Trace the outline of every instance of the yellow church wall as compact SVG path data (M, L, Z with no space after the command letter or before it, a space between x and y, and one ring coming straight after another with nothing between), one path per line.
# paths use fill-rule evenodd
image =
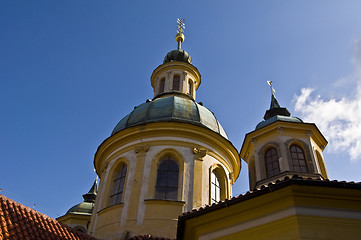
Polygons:
M97 223L96 232L99 232L100 229L105 228L109 225L115 224L118 223L121 216L122 211L123 207L123 204L117 204L104 209L101 211L97 213Z
M223 191L221 193L221 200L225 200L225 199L230 197L232 193L232 185L230 182L229 175L230 173L225 165L224 165L217 159L211 156L208 155L204 157L204 158L202 166L202 180L197 183L202 185L203 190L200 195L202 195L203 200L201 205L196 206L194 204L193 208L204 206L206 204L211 204L210 197L210 184L211 186L210 179L211 173L214 169L218 169L218 171L217 171L220 182L222 186Z
M287 175L289 172L293 172L293 165L289 151L289 147L294 144L300 147L304 151L309 171L308 173L302 173L304 176L317 178L321 176L326 180L328 177L322 155L323 150L327 144L327 142L314 124L288 122L278 121L262 128L256 130L246 135L241 151L240 155L249 165L249 169L250 189L254 189L271 181L274 181L281 176ZM268 177L265 164L264 155L270 147L276 148L278 153L280 172L282 173L277 176Z
M224 199L231 194L231 186L238 175L241 167L237 151L230 142L226 140L218 134L212 132L207 129L190 124L162 122L164 123L151 123L144 126L125 129L120 133L112 136L104 141L99 147L94 160L95 166L100 178L99 192L89 233L102 238L115 239L129 232L130 236L134 234L150 234L157 236L172 238L176 237L177 219L184 211L190 211L193 207L202 206L209 203L209 180L210 170L216 166L222 170L225 184L225 194ZM173 157L179 166L178 189L177 201L159 200L154 199L158 165L162 158L169 155ZM118 164L124 162L128 165L125 185L121 207L109 207L109 199L112 182L112 173ZM114 231L114 235L108 234Z
M201 82L201 77L196 67L193 66L186 63L176 61L172 61L161 65L156 68L153 72L151 78L151 83L153 88L154 96L155 97L166 92L181 92L189 96L195 100L196 90L199 86ZM172 83L174 75L178 75L180 78L179 89L175 91L172 88ZM162 92L160 92L160 81L165 80L164 88ZM189 80L192 84L192 89L188 92L188 84Z
M291 185L226 207L192 218L186 220L185 223L184 239L343 239L342 233L347 231L347 239L359 239L361 230L361 191L354 189L297 185Z
M278 121L262 128L249 133L246 135L241 151L241 156L247 163L252 154L254 146L257 141L257 146L260 141L264 142L268 142L277 141L280 137L287 138L291 138L295 139L304 140L312 138L312 141L318 146L322 147L321 149L322 151L327 144L327 142L316 126L314 124L304 123L295 123Z
M226 231L223 233L227 236L213 238L212 236L202 236L198 239L203 240L209 239L226 240L237 240L241 239L254 240L295 240L300 239L300 234L298 225L298 221L296 216L292 216L283 219L274 221L257 227L248 229L235 233L227 235Z
M208 129L188 124L173 122L162 122L158 123L152 123L142 126L135 127L123 130L120 134L116 134L104 141L99 147L94 160L95 168L99 176L102 176L101 172L109 162L113 155L117 155L121 152L133 151L135 143L142 143L146 139L158 138L169 143L169 137L174 138L183 138L182 145L185 144L196 144L191 147L193 147L198 144L202 146L205 144L209 146L210 149L214 149L214 153L219 154L221 159L226 159L231 162L226 162L223 164L232 169L230 169L234 174L234 181L238 177L241 167L237 150L234 147L231 143L218 134L208 130ZM160 141L159 144L163 144Z
M315 160L318 171L321 173L324 179L329 179L329 178L326 167L325 160L324 160L322 152L323 150L314 140L312 137L311 140L310 138L312 148L313 156Z
M361 219L345 219L325 217L305 216L298 216L298 223L300 235L300 239L305 239L309 240L313 239L336 240L340 239L355 240L359 240L361 237Z
M337 188L325 187L307 186L309 187L301 186L293 186L294 192L294 200L296 205L300 205L311 206L318 208L328 208L333 209L337 208L346 210L348 209L352 211L361 211L361 202L360 204L361 196L361 191L354 189L349 189Z
M212 236L200 236L200 240L206 239L229 240L247 239L248 240L299 240L329 240L333 239L336 240L340 239L359 240L361 235L360 220L355 220L351 219L341 220L337 218L318 217L297 215L278 220L253 228L217 238L213 238Z
M117 204L102 210L102 211L97 214L95 218L91 220L94 221L94 225L93 229L89 230L92 235L96 238L103 239L116 239L121 237L123 233L119 227L119 220L121 216L122 212L123 204Z
M89 215L79 214L67 213L67 214L63 216L56 219L57 221L65 224L73 228L77 229L81 229L81 230L86 232L87 230L88 224L91 218L91 216Z
M230 206L217 211L210 212L203 216L187 220L188 225L186 234L196 230L198 238L192 235L185 235L184 239L198 239L199 236L223 230L238 223L244 223L253 219L261 218L262 216L276 212L282 209L289 208L294 205L293 199L291 195L291 189L283 189L277 192L277 194L273 193L255 198L250 201L244 201L239 204Z

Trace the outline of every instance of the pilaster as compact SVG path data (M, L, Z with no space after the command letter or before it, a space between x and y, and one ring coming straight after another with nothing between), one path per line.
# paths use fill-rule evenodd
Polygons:
M202 206L202 202L203 185L202 181L203 173L202 164L203 166L203 159L207 154L207 150L199 147L195 147L193 148L194 158L194 168L193 189L193 208Z
M132 191L131 191L127 217L127 224L131 224L132 225L136 223L137 215L137 211L140 199L138 198L141 196L142 176L143 178L144 165L146 154L150 147L147 145L142 143L135 146L134 150L137 155L136 156L136 164L133 178L132 187Z

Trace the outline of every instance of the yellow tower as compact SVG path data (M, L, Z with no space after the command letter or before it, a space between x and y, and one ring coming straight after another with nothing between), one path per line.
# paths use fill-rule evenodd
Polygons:
M250 189L252 190L258 187L283 178L287 176L291 177L296 174L300 176L315 179L328 179L322 152L327 145L327 141L314 123L306 123L296 117L291 117L290 113L287 109L280 106L273 93L273 89L271 85L272 92L271 103L270 109L265 112L264 121L259 123L254 131L246 134L240 154L241 158L247 162L249 170L249 177Z
M181 44L184 40L183 29L183 20L178 20L178 33L176 37L178 44L178 49L170 52L165 56L163 63L154 70L151 76L151 84L154 90L154 98L134 108L132 112L119 121L112 133L98 148L94 160L95 169L100 179L99 189L88 233L99 239L122 239L139 235L149 234L155 237L175 238L177 229L177 218L185 211L226 199L232 195L232 186L239 174L241 166L239 156L236 149L228 139L224 130L211 111L195 100L196 91L201 83L201 77L197 68L193 66L190 55L185 51L181 49Z

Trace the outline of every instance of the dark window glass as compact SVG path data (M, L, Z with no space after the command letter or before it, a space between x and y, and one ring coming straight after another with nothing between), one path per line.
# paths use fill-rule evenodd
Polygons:
M221 199L221 188L219 178L216 171L214 169L211 174L211 204L214 203L219 202Z
M180 77L179 75L175 75L173 78L173 85L172 90L179 90L180 86Z
M298 172L302 172L306 173L308 172L308 168L305 156L303 151L302 148L296 145L292 145L290 148L290 151L294 169L294 171Z
M119 167L119 168L114 177L113 184L113 191L110 197L111 199L111 204L113 205L121 203L122 199L122 194L123 196L125 182L127 169L127 165L123 164Z
M277 151L275 148L271 148L265 152L265 161L266 167L267 177L271 177L276 175L280 173L279 161L278 158Z
M163 79L165 78L161 79L160 84L160 88L159 93L163 93L164 92L165 84L165 79Z
M166 157L160 164L158 167L157 174L157 180L156 184L155 197L156 199L160 199L177 200L178 192L178 181L179 169L178 165L175 160L174 160L170 157Z

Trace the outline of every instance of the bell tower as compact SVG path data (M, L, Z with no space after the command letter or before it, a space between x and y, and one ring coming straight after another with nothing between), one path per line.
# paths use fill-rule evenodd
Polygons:
M323 151L327 145L327 141L314 123L305 123L300 118L292 117L290 113L287 109L280 106L274 94L272 86L270 81L272 94L270 108L264 115L264 120L257 125L255 130L246 134L239 156L247 162L249 170L249 179L250 189L252 190L266 184L288 176L298 175L304 177L315 179L328 179L328 175L325 166L323 155Z

